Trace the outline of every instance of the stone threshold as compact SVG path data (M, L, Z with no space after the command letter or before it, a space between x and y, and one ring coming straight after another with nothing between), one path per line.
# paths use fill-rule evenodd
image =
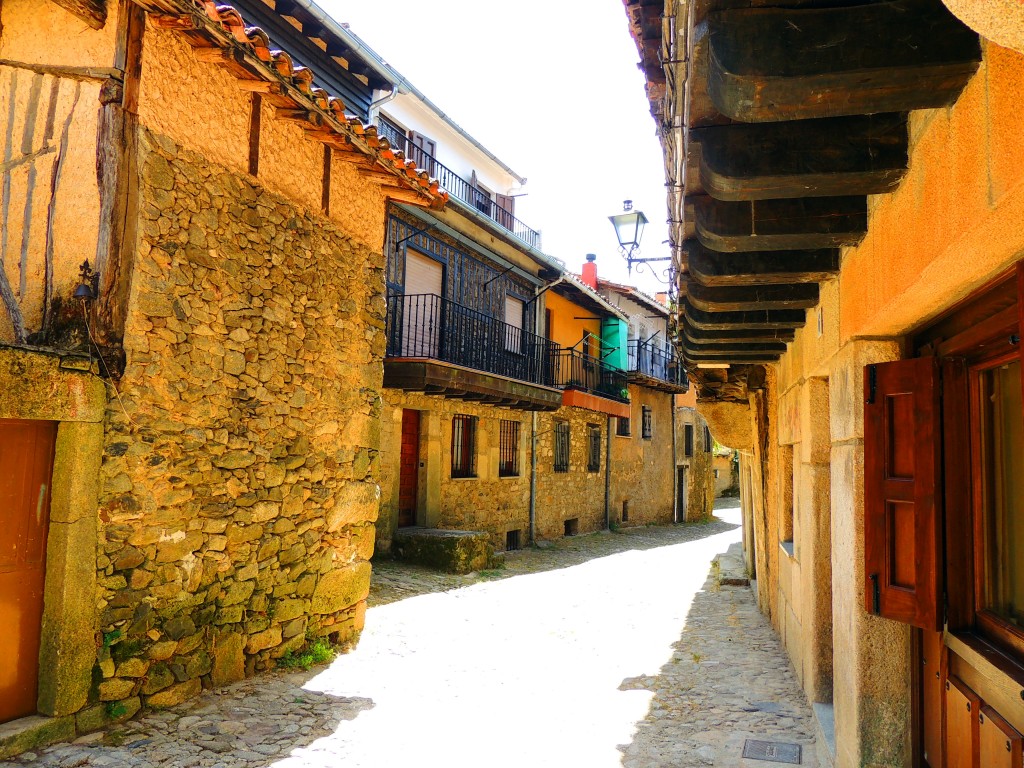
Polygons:
M141 700L137 697L119 702L102 702L85 708L74 714L53 717L41 715L31 715L0 724L0 761L25 752L59 742L69 742L87 733L94 732L129 719L141 709ZM117 709L112 713L111 708Z

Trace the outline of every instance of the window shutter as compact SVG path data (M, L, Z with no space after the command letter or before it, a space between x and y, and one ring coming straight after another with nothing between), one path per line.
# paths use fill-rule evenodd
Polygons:
M941 433L938 366L935 358L915 358L865 367L864 451L865 495L865 604L868 612L925 629L941 630L942 624L940 577L941 473Z
M498 208L497 215L498 222L507 229L514 230L514 212L515 198L509 195L495 194L496 204Z

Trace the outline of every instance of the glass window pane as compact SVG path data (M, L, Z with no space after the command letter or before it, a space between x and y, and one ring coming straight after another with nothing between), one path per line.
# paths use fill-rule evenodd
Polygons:
M984 372L982 376L983 398L983 466L987 475L983 486L984 516L985 575L983 587L985 607L1011 624L1024 627L1024 504L1024 421L1020 361L1015 362Z

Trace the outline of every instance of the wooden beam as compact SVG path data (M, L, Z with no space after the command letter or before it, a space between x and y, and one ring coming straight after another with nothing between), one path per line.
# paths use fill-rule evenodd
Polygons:
M716 200L708 196L695 197L695 233L701 243L713 251L724 252L799 250L839 247L858 243L867 231L867 206L865 196L853 196L732 202Z
M774 354L783 354L787 349L788 345L784 342L741 342L718 340L709 340L699 343L684 335L684 342L685 347L699 354L738 352L748 352Z
M721 253L709 250L698 241L684 241L682 247L686 255L688 272L695 282L708 287L803 283L819 282L839 274L840 256L838 249L820 249L812 250Z
M106 0L51 0L57 5L78 17L93 29L100 29L104 26L107 16Z
M708 15L708 87L712 101L725 116L743 122L760 122L902 111L947 106L954 101L981 61L980 38L936 0L894 0L837 7L746 7Z
M704 191L718 199L727 201L874 194L889 192L896 187L908 168L908 136L906 115L902 113L804 120L762 124L736 124L696 130L690 134L700 145L700 179Z
M731 330L708 330L695 327L684 317L680 325L681 333L694 345L700 345L712 342L745 342L749 343L760 342L792 342L795 337L795 329L745 328L739 328Z
M681 345L681 349L684 359L691 362L724 362L741 364L768 363L777 362L783 352L775 352L751 350L706 350L690 347L684 341Z
M684 316L692 327L707 330L768 329L794 329L802 327L805 323L805 310L758 310L723 312L709 312L693 306L685 296L681 301Z
M755 285L712 287L703 286L694 281L687 281L686 294L690 306L710 312L760 310L805 309L817 306L819 296L818 285L814 283L791 284Z

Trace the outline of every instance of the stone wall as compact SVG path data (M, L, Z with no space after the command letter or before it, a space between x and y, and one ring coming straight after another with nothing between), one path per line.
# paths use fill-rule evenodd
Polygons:
M560 538L565 534L565 520L576 519L578 534L605 529L605 473L607 469L607 457L604 450L608 417L603 413L572 407L562 407L557 412L540 414L538 418L537 456L536 535L539 540ZM560 420L570 424L570 463L568 472L554 472L554 424ZM601 431L602 455L600 472L588 472L589 425L598 425Z
M508 530L520 530L520 543L526 545L529 537L529 504L531 413L455 399L385 389L381 433L381 514L377 535L380 548L388 549L397 521L402 409L420 410L420 447L419 494L420 526L488 532L495 549L504 550ZM458 414L477 416L476 476L471 478L451 478L451 447L452 417ZM498 477L500 420L519 421L519 474L515 477Z
M610 501L612 519L624 525L667 524L673 522L674 513L673 478L675 463L672 451L673 395L630 384L631 435L627 437L612 434L612 471ZM642 410L644 406L651 407L652 429L650 440L642 437ZM628 520L622 521L623 505L628 503Z
M261 188L252 179L213 164L166 137L143 131L140 137L140 231L125 339L127 367L109 402L103 463L98 562L99 650L91 701L167 706L199 692L201 686L222 684L274 665L274 659L304 643L307 634L354 642L363 624L378 501L378 426L384 338L383 257L322 219Z
M678 407L676 418L676 457L677 467L686 466L686 509L680 512L680 517L687 522L701 521L709 519L713 512L715 493L715 481L713 471L713 462L712 443L706 440L707 423L694 407ZM691 456L685 456L685 433L687 424L693 426L693 451Z

